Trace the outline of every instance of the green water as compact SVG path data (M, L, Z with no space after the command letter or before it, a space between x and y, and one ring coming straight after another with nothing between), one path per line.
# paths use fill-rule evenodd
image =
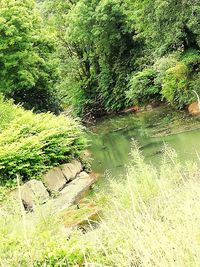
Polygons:
M91 141L91 145L90 149L93 158L92 169L96 172L102 174L109 173L113 176L124 174L126 165L130 162L130 153L132 145L132 140L136 140L146 160L151 162L154 164L158 164L163 152L164 145L167 144L176 150L182 161L189 160L197 160L196 152L200 154L200 129L193 130L200 127L200 118L191 118L183 112L174 112L165 107L166 108L158 108L152 111L141 112L136 114L123 115L103 120L92 127L90 129L89 137ZM176 133L181 131L183 133Z

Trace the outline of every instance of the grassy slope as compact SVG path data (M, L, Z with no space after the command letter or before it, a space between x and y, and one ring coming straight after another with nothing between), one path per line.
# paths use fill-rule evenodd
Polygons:
M200 230L199 226L200 212L200 184L199 180L200 176L198 166L192 163L181 166L174 151L167 148L160 171L146 164L135 146L132 153L133 160L127 171L127 177L123 184L111 183L111 189L113 193L106 197L107 201L103 204L104 215L97 227L84 234L79 230L64 229L61 221L52 214L47 218L42 218L40 210L36 221L25 221L11 209L4 212L4 216L0 216L0 262L2 266L117 266L121 267L134 266L182 266L199 266L200 250ZM105 193L99 197L105 199Z

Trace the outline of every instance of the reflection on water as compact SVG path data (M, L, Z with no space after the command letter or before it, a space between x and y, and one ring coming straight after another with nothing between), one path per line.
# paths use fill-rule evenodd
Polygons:
M125 166L130 161L131 141L136 140L146 160L155 163L161 158L162 153L162 149L165 143L176 149L176 150L180 156L181 160L187 160L189 159L196 160L196 152L200 154L200 130L195 130L163 137L155 137L157 132L164 128L167 134L168 129L174 122L174 114L165 108L166 109L160 108L150 112L143 112L136 114L131 114L107 119L103 122L99 122L96 126L90 129L89 137L91 141L91 148L92 156L94 159L92 165L93 170L99 173L103 173L106 171L110 171L113 176L123 174ZM177 118L180 120L183 118Z

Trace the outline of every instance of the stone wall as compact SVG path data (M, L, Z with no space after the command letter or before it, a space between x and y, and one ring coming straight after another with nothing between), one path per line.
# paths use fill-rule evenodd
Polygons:
M31 180L26 183L20 187L20 192L21 198L24 208L28 211L34 211L35 206L40 205L47 207L51 207L57 210L61 210L66 208L74 204L81 198L84 193L88 191L91 186L95 181L94 175L90 175L84 171L81 163L77 160L73 160L72 162L65 164L59 166L50 170L49 172L45 174L42 181L35 180ZM16 189L14 193L15 197L19 195L18 189Z

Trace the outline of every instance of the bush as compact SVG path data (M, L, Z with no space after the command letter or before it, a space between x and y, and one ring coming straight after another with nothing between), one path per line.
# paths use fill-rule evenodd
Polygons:
M190 86L191 90L193 90L197 92L198 93L200 93L200 72L196 73L195 74L192 78L190 82Z
M165 99L171 104L177 108L181 108L195 100L192 90L199 92L198 85L198 73L195 72L198 71L200 61L199 52L194 49L189 49L182 53L183 54L178 53L174 53L162 58L158 59L154 65L154 69L157 71L157 76L154 82L162 87L162 91L161 91L163 99Z
M41 112L45 112L50 111L56 114L59 114L61 110L62 110L60 97L57 91L50 88L42 87L38 85L34 88L28 89L22 89L17 91L13 93L12 97L17 105L19 102L26 109L33 110L38 113Z
M3 97L0 94L0 132L13 120L17 117L15 116L19 116L23 114L23 109L20 107L16 105L13 105L13 103L10 99L9 101L7 100L5 101Z
M194 49L189 49L185 51L181 57L181 62L182 62L188 66L192 72L193 69L194 71L194 69L199 67L200 63L200 55L199 51L198 51Z
M194 49L189 49L183 53L182 58L181 56L181 61L185 63L183 64L186 64L189 70L189 87L190 97L188 100L188 104L194 101L196 101L196 95L194 95L194 91L196 91L198 95L199 93L200 95L200 55L199 51L198 51Z
M176 66L176 65L178 61L178 55L175 53L171 54L167 55L169 56L162 57L156 60L156 61L153 66L154 69L156 70L157 74L155 82L156 84L160 84L160 86L162 85L162 81L163 77L168 69Z
M162 96L171 104L177 107L177 108L181 108L186 104L188 103L190 97L188 87L188 70L187 66L183 63L177 62L176 66L172 67L167 70L163 76L162 83Z
M6 127L0 134L0 178L3 183L9 180L14 180L18 173L22 178L22 180L27 180L35 178L41 178L42 174L48 169L61 163L68 161L72 158L80 157L80 153L84 148L86 144L85 139L83 136L82 130L78 123L72 119L64 116L56 116L50 113L44 114L35 114L31 111L26 111L19 107L12 106L13 110L17 110L21 113L20 116L15 116L10 123L7 123ZM3 101L3 105L10 107L10 101L6 105Z
M200 60L200 56L198 51L194 49L189 49L186 51L181 53L179 52L173 53L161 58L157 59L152 67L139 72L133 74L129 84L129 88L130 88L127 92L127 98L132 100L134 104L142 104L147 103L151 100L157 98L161 100L165 100L176 108L180 109L192 102L195 98L192 89L199 93L199 76Z
M158 98L160 90L160 85L155 83L155 79L157 75L156 71L153 69L146 69L142 71L135 74L134 73L132 77L130 80L129 86L130 88L128 92L127 90L127 98L132 100L134 104L142 104L147 103L151 100L157 98Z

